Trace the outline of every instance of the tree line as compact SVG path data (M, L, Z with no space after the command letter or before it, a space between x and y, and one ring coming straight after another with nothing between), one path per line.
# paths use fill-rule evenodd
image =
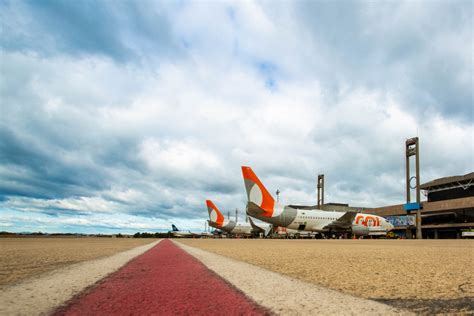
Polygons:
M142 233L138 232L133 235L133 238L167 238L171 237L169 233L168 232L162 233L157 232L155 233L150 233L146 232Z

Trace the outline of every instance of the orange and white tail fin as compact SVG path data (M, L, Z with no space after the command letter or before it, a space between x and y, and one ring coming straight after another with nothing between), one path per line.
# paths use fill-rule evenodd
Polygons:
M246 166L242 166L242 172L249 202L252 202L263 210L265 216L271 217L274 211L275 201L271 195L256 175L251 168Z
M208 209L210 221L215 223L220 226L222 226L224 222L224 217L222 214L214 204L211 200L206 200L206 204Z

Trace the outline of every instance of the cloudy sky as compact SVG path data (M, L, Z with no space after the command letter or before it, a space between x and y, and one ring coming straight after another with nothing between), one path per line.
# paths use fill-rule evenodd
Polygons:
M402 1L370 2L336 1L85 1L36 1L0 0L0 230L15 231L133 233L137 231L168 231L172 222L182 229L203 230L207 212L204 199L211 198L224 213L245 207L246 197L239 166L251 165L270 191L281 190L280 201L285 203L316 204L315 185L317 174L326 174L326 201L369 207L404 203L404 139L420 136L421 183L445 176L465 174L474 170L473 59L473 5L471 1Z

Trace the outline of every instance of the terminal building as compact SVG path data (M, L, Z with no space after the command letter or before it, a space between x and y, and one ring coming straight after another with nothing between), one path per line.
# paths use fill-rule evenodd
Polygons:
M420 185L420 189L424 192L427 197L427 201L421 202L421 225L423 238L461 238L463 231L474 230L474 172L470 173L462 176L453 176L437 179ZM395 226L394 231L397 235L407 238L413 238L415 231L415 213L411 214L404 210L404 204L380 207L370 209L364 209L364 212L379 215L387 218Z
M317 204L315 208L327 211L346 211L360 212L382 216L394 225L393 232L400 237L407 238L423 238L428 239L474 237L474 172L459 176L452 176L436 179L420 185L419 146L419 138L415 137L406 140L405 144L406 192L406 203L396 205L377 207L352 207L347 204L337 203L324 203L324 174L319 174L317 178ZM415 176L410 177L410 159L413 155L415 159ZM411 202L410 192L412 188L416 190L416 202ZM421 224L417 229L416 212L420 212ZM421 190L428 199L421 202ZM411 182L414 178L416 186L412 187Z

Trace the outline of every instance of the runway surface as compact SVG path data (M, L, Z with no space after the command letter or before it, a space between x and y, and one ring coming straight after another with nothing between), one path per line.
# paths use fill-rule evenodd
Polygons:
M50 315L58 308L88 288L124 266L134 258L144 253L155 246L161 240L157 240L138 247L109 256L88 261L71 264L55 270L41 274L12 285L0 287L0 315ZM89 244L88 238L80 238L83 244ZM52 252L45 249L46 255Z
M207 267L239 289L258 304L265 307L272 313L276 315L399 315L412 315L409 311L397 308L371 300L353 296L270 271L254 265L185 245L183 241L178 241L178 245L201 262Z
M250 300L241 292L232 286L210 270L195 258L178 247L169 240L164 240L149 251L135 258L122 268L74 299L66 306L56 311L55 315L127 315L158 314L162 315L179 314L191 314L195 315L214 314L223 314L256 315L268 314L267 310Z

